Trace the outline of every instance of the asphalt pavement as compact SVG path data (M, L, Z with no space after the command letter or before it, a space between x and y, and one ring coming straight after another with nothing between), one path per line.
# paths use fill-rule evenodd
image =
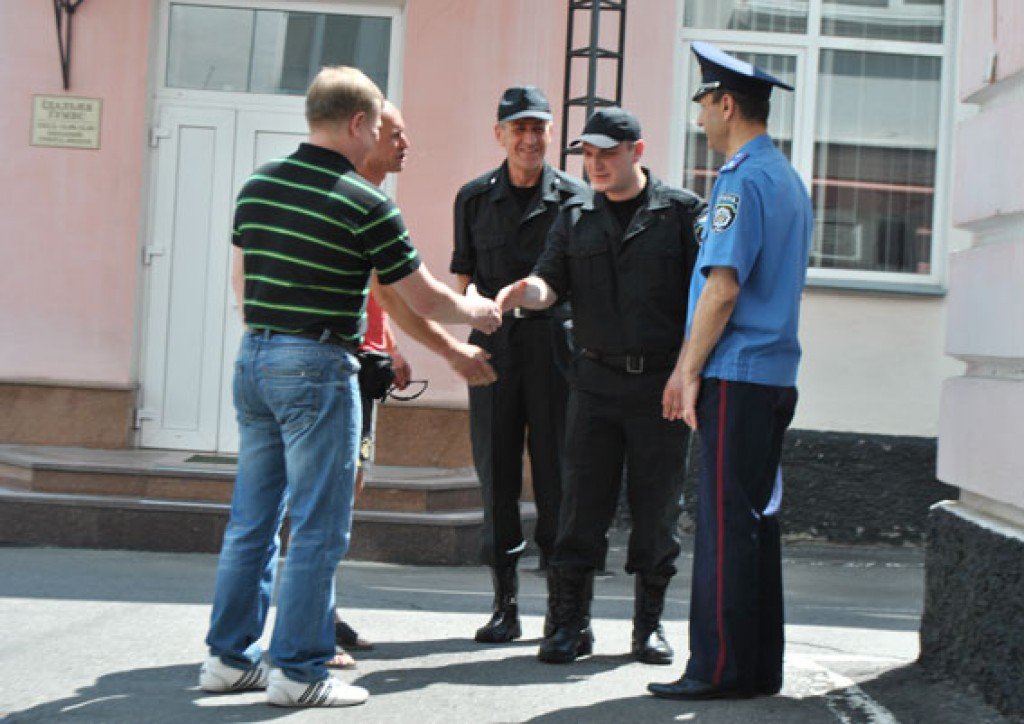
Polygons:
M931 678L916 665L923 584L923 551L916 548L842 547L792 542L783 549L787 615L786 683L779 696L747 700L688 703L657 700L646 693L647 682L677 679L685 660L691 557L685 550L669 593L665 625L678 657L673 666L644 666L628 656L632 610L632 578L623 573L625 534L613 535L608 574L596 581L594 606L595 654L570 665L547 665L535 660L545 605L545 588L534 558L524 558L521 585L524 639L508 645L479 645L472 641L473 631L486 620L491 597L486 569L343 562L339 579L339 601L349 623L377 644L375 651L355 654L359 667L340 676L371 691L370 701L353 709L293 710L269 707L260 693L211 696L196 688L216 564L214 555L0 547L0 722L261 722L265 721L458 722L696 722L703 724L847 723L1009 724L967 691Z

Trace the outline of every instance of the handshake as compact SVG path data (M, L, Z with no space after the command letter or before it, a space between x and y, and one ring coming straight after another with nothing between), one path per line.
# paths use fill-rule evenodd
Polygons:
M487 334L491 334L501 326L502 315L528 302L529 279L521 279L501 289L493 300L480 295L472 283L466 288L465 302L472 327ZM530 307L548 307L553 299L553 294L549 302L546 297L542 292Z
M486 334L491 334L501 327L502 320L502 311L496 302L479 294L474 284L468 284L463 300L464 310L468 318L468 322L473 328Z

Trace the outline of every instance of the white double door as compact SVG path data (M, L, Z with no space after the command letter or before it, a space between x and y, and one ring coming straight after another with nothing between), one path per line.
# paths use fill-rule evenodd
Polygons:
M251 171L264 161L290 154L307 134L301 109L267 110L166 103L159 106L151 136L152 154L148 234L143 254L146 289L141 334L141 406L138 414L143 447L229 452L237 451L238 439L231 394L232 370L242 326L230 287L231 225L234 198Z

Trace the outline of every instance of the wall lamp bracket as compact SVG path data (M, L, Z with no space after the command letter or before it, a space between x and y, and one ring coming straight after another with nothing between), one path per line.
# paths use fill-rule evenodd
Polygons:
M71 30L74 13L84 0L53 0L55 16L58 44L60 55L64 91L69 90L70 81L71 45L72 35Z

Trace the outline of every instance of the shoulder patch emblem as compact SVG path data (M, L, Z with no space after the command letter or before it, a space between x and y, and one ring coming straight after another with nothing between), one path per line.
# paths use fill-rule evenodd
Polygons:
M728 229L732 224L738 213L740 202L740 196L733 194L723 194L717 199L712 222L712 228L714 232L719 233Z

